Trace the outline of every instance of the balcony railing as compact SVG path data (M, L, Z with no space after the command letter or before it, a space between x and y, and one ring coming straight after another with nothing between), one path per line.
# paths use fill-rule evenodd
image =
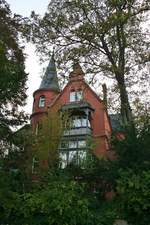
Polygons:
M62 136L67 136L82 135L91 135L92 133L92 132L91 128L87 127L82 127L80 128L75 128L68 130L64 131L64 135Z

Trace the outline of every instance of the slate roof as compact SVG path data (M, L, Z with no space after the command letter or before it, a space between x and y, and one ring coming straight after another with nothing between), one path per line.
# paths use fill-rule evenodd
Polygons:
M122 120L121 119L121 115L119 114L109 114L110 120L112 127L113 131L119 131L117 132L122 131L123 131Z
M39 89L50 89L56 91L58 91L58 93L60 89L59 88L57 73L56 68L54 56L54 53L51 58L45 73L41 82Z

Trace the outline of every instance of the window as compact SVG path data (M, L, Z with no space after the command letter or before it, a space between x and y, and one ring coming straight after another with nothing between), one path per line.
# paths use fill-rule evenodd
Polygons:
M71 163L76 163L77 161L77 151L69 151L68 163L70 164Z
M38 135L39 128L39 124L37 123L36 125L35 134Z
M90 129L91 125L89 119L88 122L88 126Z
M40 96L39 103L39 107L44 107L45 105L45 96Z
M81 90L79 91L74 91L74 90L70 92L70 102L81 101L83 98L83 94Z
M82 96L83 94L81 90L79 91L77 91L76 94L76 101L78 101L82 100Z
M66 152L60 152L59 156L60 160L60 167L63 169L67 167L67 165L73 164L76 165L81 165L82 167L82 163L85 161L87 154L87 152L82 150L76 151L70 150L72 151Z
M72 148L77 148L77 141L69 141L69 148L74 149Z
M37 136L42 129L42 125L39 121L36 125L35 132L35 133Z
M74 117L73 120L73 128L81 127L81 119L78 117Z
M70 102L72 102L76 101L76 97L74 96L76 96L76 92L75 91L71 91L70 94Z
M32 162L32 173L37 173L39 168L39 160L35 157L33 157Z
M60 145L60 148L63 149L72 149L85 148L86 146L86 140L68 140L70 141L65 140L67 141L62 141Z
M78 163L79 165L83 162L85 161L87 155L86 151L78 151Z
M87 152L86 151L86 140L63 140L60 146L62 150L59 153L60 163L60 167L63 169L67 167L67 165L72 164L80 165L85 159L86 157Z
M67 165L67 153L65 152L61 152L59 155L61 163L61 168L64 169Z
M82 127L86 127L87 125L87 119L86 118L82 118Z
M82 127L86 127L87 125L87 119L85 117L81 116L74 116L73 118L72 127L75 128Z
M82 148L86 147L86 141L85 140L81 140L79 141L78 142L78 148Z
M61 148L68 148L68 144L67 141L62 141L61 144Z
M79 140L77 141L69 141L69 149L74 149L81 148L85 148L86 146L86 141L84 140Z

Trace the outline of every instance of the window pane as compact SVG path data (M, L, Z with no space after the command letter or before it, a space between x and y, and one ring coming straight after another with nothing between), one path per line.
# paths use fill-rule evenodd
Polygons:
M78 151L78 164L84 168L84 164L83 163L85 162L86 158L86 151Z
M76 120L76 127L81 127L81 120L82 119L78 118Z
M60 152L60 155L59 153L61 167L63 170L67 165L67 153L65 152Z
M32 173L37 173L38 172L39 164L39 160L35 157L33 157L32 162Z
M81 140L79 141L78 142L78 148L82 148L86 147L86 141L85 140Z
M83 160L86 159L86 151L78 151L78 158L79 160Z
M86 127L87 119L86 118L82 118L82 127Z
M45 105L45 96L41 96L39 100L39 107L44 107Z
M76 101L79 101L83 99L82 91L77 91L76 94Z
M38 135L39 128L39 124L37 123L35 131L35 134Z
M61 148L68 148L68 142L66 141L62 141L61 144Z
M91 127L90 121L88 119L88 127Z
M68 163L74 162L75 164L77 161L77 151L69 151Z
M69 141L69 148L77 148L77 141Z
M78 117L74 117L73 120L72 124L74 128L77 127L81 127L81 119Z
M72 102L76 101L76 96L75 98L76 94L73 90L71 93L70 91L70 102Z

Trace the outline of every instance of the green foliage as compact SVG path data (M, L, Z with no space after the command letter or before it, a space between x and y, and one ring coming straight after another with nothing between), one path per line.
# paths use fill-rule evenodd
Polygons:
M22 194L24 190L23 191L22 175L17 172L13 171L3 171L1 168L0 173L0 203L1 201L0 208L0 224L16 224L15 222L16 220L14 215L17 215L17 210L20 206L21 205L21 201L20 194Z
M108 219L111 225L114 218L114 213L109 210L105 206L102 208L94 196L88 193L86 186L84 183L81 184L76 181L71 180L67 178L59 176L52 176L46 180L50 182L46 183L43 183L41 187L40 184L30 192L28 192L21 194L15 191L12 191L9 185L6 187L7 182L5 177L4 187L2 184L0 191L1 207L0 216L2 224L15 225L19 224L26 225L41 225L43 224L48 225L52 224L61 225L74 225L79 224L83 225L85 224L94 225L99 224L97 225L107 224L106 221ZM7 194L6 194L5 190L7 190ZM3 189L5 186L6 189ZM102 216L105 215L105 218Z
M120 208L120 212L124 214L124 218L131 223L137 225L144 225L149 224L150 218L149 212L150 210L150 193L149 189L150 185L150 170L136 172L129 169L125 171L121 170L120 173L120 177L117 182L117 191L118 195L117 197L118 205Z
M54 167L58 167L59 159L58 150L62 136L64 131L67 127L68 115L64 113L63 115L59 113L59 110L54 108L55 109L48 110L47 112L47 116L43 117L39 122L38 127L38 133L33 136L32 151L32 157L36 157L39 162L39 167L37 172L39 173L43 171L42 170L47 172L47 170ZM44 166L43 162L46 162L46 165Z
M112 225L116 219L123 219L134 225L147 225L150 219L149 214L150 206L149 202L150 198L149 189L150 182L149 159L149 124L145 124L144 128L126 132L126 139L117 140L114 145L117 151L118 156L114 162L102 159L92 158L88 159L89 169L87 165L84 169L78 168L61 170L60 168L51 168L45 177L29 187L26 186L27 178L13 172L1 171L0 178L0 197L1 205L0 216L2 224L15 225L21 224L24 225L29 225L56 224L73 225L77 224L104 225ZM111 200L106 200L105 195L113 190L117 193Z
M74 182L70 182L58 181L50 184L42 191L35 193L32 195L29 194L25 195L25 209L23 209L24 216L28 218L28 221L32 221L28 224L61 224L65 225L70 224L90 224L92 217L92 215L89 209L89 204L88 200L84 197L83 198L84 194L83 188L76 183ZM40 223L39 221L40 218Z
M120 140L115 139L113 142L114 147L116 151L118 160L115 162L119 169L120 168L124 168L122 169L130 168L134 170L135 171L146 170L149 168L150 164L149 157L150 159L150 138L149 140L150 132L150 125L149 120L150 118L146 116L144 122L141 127L138 127L134 129L131 127L126 130L124 139Z
M124 138L122 139L113 141L114 147L116 151L116 155L117 157L115 161L111 163L110 168L111 171L114 172L114 176L113 176L115 188L117 194L114 200L114 207L118 213L118 218L127 220L130 224L139 225L144 225L149 224L150 219L149 214L149 209L150 205L149 202L150 198L149 193L149 180L150 170L149 172L150 164L150 140L149 138L150 134L150 130L149 115L145 114L141 114L141 120L139 116L137 121L140 121L134 130L132 126L124 131Z
M32 28L33 40L36 45L39 52L49 55L49 47L53 44L56 48L56 55L58 63L64 66L66 71L66 65L69 61L73 61L77 59L82 62L86 73L97 74L97 80L99 80L99 75L115 79L117 86L117 92L119 92L121 105L121 113L124 123L131 122L132 118L128 94L126 87L131 87L135 82L139 82L140 78L146 81L146 64L149 60L148 50L149 41L147 37L148 33L148 30L144 30L142 22L148 20L148 17L146 13L150 8L149 7L148 0L120 1L115 1L105 0L101 1L95 0L90 1L78 0L73 0L69 1L63 0L59 2L54 0L49 3L48 9L43 18L40 17L33 12L31 16L33 20L32 23ZM144 73L139 72L144 67Z
M25 72L23 49L19 43L19 36L21 33L21 28L22 20L21 16L17 15L12 16L11 12L8 5L4 0L0 0L0 21L2 21L0 24L0 71L0 123L0 140L3 140L3 145L9 141L11 141L11 137L12 133L10 126L20 125L21 123L25 121L25 117L23 113L18 111L18 106L23 106L26 98L26 94L25 93L26 89L25 84L27 79L27 75Z

